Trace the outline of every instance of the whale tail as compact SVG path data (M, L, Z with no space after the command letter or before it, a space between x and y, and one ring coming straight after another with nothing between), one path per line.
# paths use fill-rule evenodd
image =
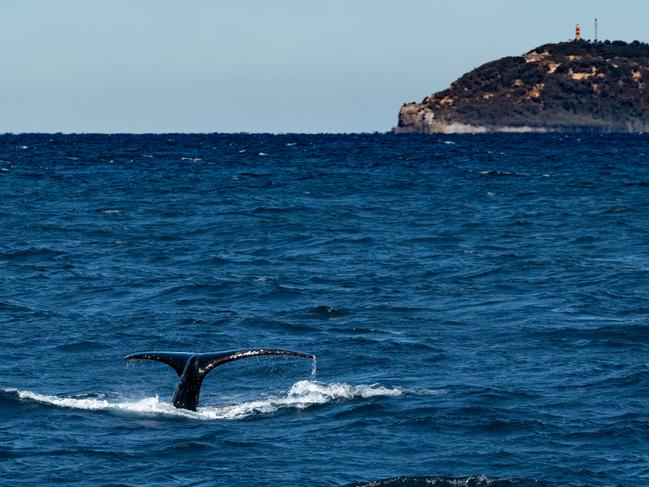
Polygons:
M279 349L247 349L243 350L209 353L163 352L147 352L130 354L124 358L129 363L138 360L150 360L162 362L170 366L177 372L179 379L172 401L175 407L195 411L198 403L202 383L207 374L216 367L232 361L251 357L267 355L279 355L290 356L305 359L315 359L314 355Z

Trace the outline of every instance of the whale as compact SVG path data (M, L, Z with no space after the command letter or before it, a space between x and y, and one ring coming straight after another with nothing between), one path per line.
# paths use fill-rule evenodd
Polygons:
M125 356L124 360L128 363L140 360L146 360L157 361L168 365L175 370L179 378L172 400L173 405L177 408L195 411L198 405L201 386L207 374L217 367L229 362L252 357L273 355L288 356L309 360L316 359L315 355L280 349L250 349L204 353L174 352L147 352L135 353Z

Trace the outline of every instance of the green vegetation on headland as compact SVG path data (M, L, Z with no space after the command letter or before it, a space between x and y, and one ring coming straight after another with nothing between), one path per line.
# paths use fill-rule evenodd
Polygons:
M590 132L649 132L649 44L636 41L629 43L618 41L589 42L584 40L542 45L521 56L507 57L487 63L462 76L447 89L427 97L420 103L407 103L401 107L398 126L394 130L399 133L523 132L527 131Z

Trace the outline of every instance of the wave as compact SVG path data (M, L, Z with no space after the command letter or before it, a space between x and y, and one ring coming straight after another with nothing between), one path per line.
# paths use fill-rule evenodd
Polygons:
M100 342L96 341L88 340L79 340L77 341L69 342L57 346L56 349L60 351L67 352L86 352L90 350L99 350L109 348L109 346Z
M65 252L45 247L28 247L20 249L10 250L0 252L0 260L15 261L19 261L31 259L46 259L53 260L58 259L66 255Z
M325 305L322 305L311 308L309 311L311 315L322 317L328 317L326 318L334 317L343 316L348 314L348 311L343 309Z
M515 479L510 479L490 477L479 475L480 476L460 477L438 477L434 476L426 477L398 477L389 479L373 481L366 483L353 484L353 487L421 487L425 486L432 487L495 487L515 486L540 485L536 482L527 482Z
M30 313L51 315L55 315L58 313L51 310L38 308L10 299L2 298L0 301L0 310L5 310L15 312L25 312Z
M160 401L157 396L130 401L113 402L102 397L63 397L5 388L4 393L14 394L19 400L36 402L64 408L88 410L102 410L149 415L158 415L182 417L201 420L239 420L252 416L273 414L281 409L305 409L311 406L328 404L334 402L381 397L396 397L404 394L401 388L387 388L377 384L367 385L352 385L344 383L335 383L327 384L314 381L304 380L295 383L285 395L231 404L198 407L197 411L177 409L169 402Z

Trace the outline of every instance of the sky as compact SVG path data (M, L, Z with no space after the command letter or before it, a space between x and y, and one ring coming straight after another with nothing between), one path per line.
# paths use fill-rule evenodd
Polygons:
M541 44L573 38L576 22L581 24L583 37L593 38L593 18L599 18L599 38L648 41L649 2L634 0L543 0L245 0L2 0L0 19L0 57L3 69L0 78L0 132L100 132L104 133L181 132L386 132L396 125L399 108L403 102L416 101L445 88L459 76L484 63L508 55L520 55Z

